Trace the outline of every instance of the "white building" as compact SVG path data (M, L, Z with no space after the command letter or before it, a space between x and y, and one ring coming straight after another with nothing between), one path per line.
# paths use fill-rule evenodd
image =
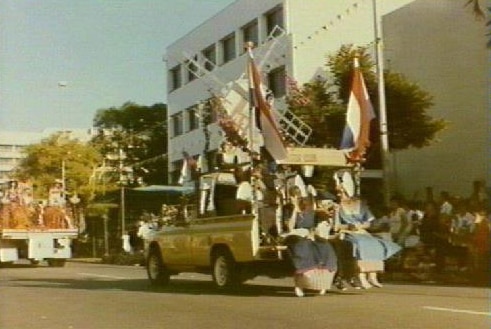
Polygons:
M4 131L0 131L0 184L7 182L10 178L11 173L15 170L15 168L25 156L23 152L26 146L38 143L61 130L57 129L49 128L39 132ZM67 132L70 138L85 142L89 141L94 135L93 129L64 129L63 131Z
M166 59L168 78L168 89L167 93L169 132L169 170L176 172L181 168L183 150L193 156L216 150L220 140L218 127L212 124L208 128L200 126L198 103L211 97L210 90L218 90L217 85L237 80L244 72L246 67L246 57L244 53L244 43L251 40L258 45L258 61L263 61L262 71L267 73L266 81L275 95L277 107L281 108L281 98L285 95L286 87L285 75L301 84L309 81L325 69L326 55L335 52L343 44L367 45L374 40L372 6L369 0L344 1L340 0L261 0L238 0L230 5L167 48ZM378 10L382 15L412 1L410 0L392 0L380 2ZM196 76L187 69L195 70L197 66L202 66L212 73ZM273 40L267 36L275 36ZM178 178L175 174L173 182ZM271 53L265 53L271 48Z
M490 19L477 20L470 7L464 8L464 1L446 0L432 1L418 0L385 16L383 22L386 49L385 58L392 71L403 73L409 79L434 96L434 105L429 114L433 117L445 119L449 124L446 130L438 134L438 140L429 147L407 150L393 154L396 188L407 196L417 195L421 199L425 199L425 187L432 187L436 198L442 190L467 198L471 193L474 181L485 181L489 191L490 164L490 123L489 70L490 50L487 46L489 29L485 24Z

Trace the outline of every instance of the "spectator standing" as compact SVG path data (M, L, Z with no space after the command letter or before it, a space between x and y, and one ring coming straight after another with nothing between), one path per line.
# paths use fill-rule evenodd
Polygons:
M409 218L406 209L404 208L402 200L394 197L391 201L391 210L389 215L390 231L392 240L402 246L406 245L405 244L405 240L411 232L412 228L412 222Z
M424 243L426 251L428 252L435 246L436 240L436 234L439 229L439 214L437 206L434 202L426 202L424 209L424 213L423 217L419 226L419 233L421 241Z
M440 194L441 201L440 206L440 214L442 218L449 219L453 214L454 208L450 195L447 191L442 191Z
M489 213L483 206L475 212L475 223L470 242L470 251L472 262L472 269L477 274L489 275L490 267L490 257L491 247L490 243L491 235L491 227Z

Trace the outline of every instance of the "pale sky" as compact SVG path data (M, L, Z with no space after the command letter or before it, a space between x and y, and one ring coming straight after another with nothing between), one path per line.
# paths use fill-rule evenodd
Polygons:
M92 120L97 109L123 105L127 100L142 105L149 105L166 102L166 91L165 64L162 60L166 47L189 31L233 2L235 0L0 0L0 119L2 131L40 131L45 128L87 128L92 126ZM66 82L66 87L60 87L58 82Z
M166 75L163 57L168 46L236 0L0 0L0 131L27 131L38 132L46 128L62 129L91 127L95 112L100 108L119 107L128 101L147 106L157 103L166 103ZM413 0L378 0L381 14ZM360 0L346 1L347 7ZM367 13L367 19L371 21L371 14ZM370 4L362 10L370 10ZM372 1L362 0L366 5Z

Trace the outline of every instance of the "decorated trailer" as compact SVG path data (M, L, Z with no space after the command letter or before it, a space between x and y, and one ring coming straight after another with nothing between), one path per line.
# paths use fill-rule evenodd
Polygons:
M32 189L27 185L12 180L3 192L3 197L0 206L0 263L12 263L22 259L28 259L33 265L46 260L49 266L58 267L64 266L66 259L72 258L71 246L72 242L78 235L78 229L74 226L63 201L64 196L58 185L50 189L49 201L35 201L32 197Z

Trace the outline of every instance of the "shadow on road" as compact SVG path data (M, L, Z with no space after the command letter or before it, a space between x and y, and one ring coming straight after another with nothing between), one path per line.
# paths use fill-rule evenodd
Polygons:
M213 282L200 280L178 279L171 280L168 286L164 287L160 287L150 286L148 279L131 279L117 280L85 278L81 279L21 279L9 281L9 285L21 288L43 288L95 290L114 290L142 292L165 294L207 295L220 295L250 297L266 296L277 297L295 297L292 286L281 286L247 283L235 288L225 289L219 289L214 286ZM340 292L333 290L328 292L329 295L354 295L361 294L361 291ZM317 291L306 291L306 295L316 295Z

